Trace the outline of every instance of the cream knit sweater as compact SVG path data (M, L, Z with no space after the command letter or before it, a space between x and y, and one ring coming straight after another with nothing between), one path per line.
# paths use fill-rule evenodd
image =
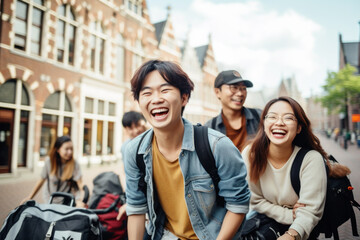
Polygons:
M292 187L290 177L290 173L291 167L297 153L301 147L295 146L294 150L287 162L282 168L276 169L268 162L266 169L264 173L256 184L250 181L248 176L249 185L251 192L251 209L266 215L280 223L288 225L299 233L302 239L307 239L313 229L321 218L323 213L325 202L327 180L323 157L318 152L313 150L308 152L305 156L300 171L300 178L301 186L299 199ZM296 218L293 219L292 209L297 201L307 205L304 207L300 207L296 212ZM247 166L249 166L248 157L250 146L247 146L242 153L244 159Z

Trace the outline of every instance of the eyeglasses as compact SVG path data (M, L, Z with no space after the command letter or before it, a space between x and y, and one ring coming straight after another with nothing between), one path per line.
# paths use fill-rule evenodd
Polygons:
M246 86L240 85L227 85L232 93L238 93L236 92L240 91L242 92L247 90Z
M281 119L281 120L284 124L289 125L294 124L297 120L294 115L290 114L286 114L282 116L277 114L270 113L265 116L265 119L267 122L272 124L278 122L279 119Z

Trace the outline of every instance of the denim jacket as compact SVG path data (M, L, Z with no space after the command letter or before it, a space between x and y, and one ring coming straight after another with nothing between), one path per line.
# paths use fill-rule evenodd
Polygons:
M212 180L210 176L202 166L196 154L194 142L194 132L193 125L188 121L183 118L184 126L184 133L181 152L178 158L184 181L185 193L184 197L187 207L190 220L194 231L200 240L208 240L215 239L219 233L225 215L228 210L234 213L247 213L249 208L250 193L246 179L246 167L239 151L233 144L230 139L218 132L211 129L208 132L209 142L213 153L220 178L219 187L219 195L223 197L225 201L225 208L216 204L216 194ZM165 215L157 199L155 192L153 179L152 150L152 146L153 130L151 129L132 140L127 146L125 153L125 161L127 204L126 210L128 215L148 213L149 221L146 227L148 234L152 235L152 239L161 239L165 221ZM138 188L138 184L140 173L136 163L136 151L141 138L143 134L146 134L139 148L139 154L144 154L143 157L145 164L145 181L147 184L147 198ZM239 229L234 239L239 239L240 229Z
M255 135L257 131L259 123L259 121L255 115L249 110L249 108L244 107L242 108L245 114L246 119L246 123L247 139L252 139ZM226 130L225 126L223 122L222 113L220 113L220 114L206 122L204 125L210 128L212 128L211 124L213 119L215 118L215 127L214 129L226 135ZM260 119L261 114L261 110L259 109L255 109L257 112Z

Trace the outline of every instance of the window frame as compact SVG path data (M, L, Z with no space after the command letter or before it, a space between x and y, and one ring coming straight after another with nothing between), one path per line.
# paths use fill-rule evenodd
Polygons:
M26 31L26 35L21 35L16 32L16 23L13 24L13 28L14 36L12 46L15 50L23 51L27 54L35 55L38 56L42 56L43 50L43 44L45 35L44 32L44 25L45 15L47 11L45 4L41 5L33 1L25 0L16 0L14 5L15 5L14 15L15 21L22 21L25 23ZM39 40L38 45L39 49L38 53L33 53L32 48L33 42L34 44L33 37L33 26L37 26L39 29ZM26 13L26 17L22 19L16 15L16 8L19 1L27 6ZM34 8L41 12L41 16L40 25L35 25L33 19ZM16 38L22 38L24 41L24 47L22 48L17 47L16 42Z
M89 26L89 41L91 45L90 44L89 51L89 57L90 65L89 63L90 70L103 75L105 74L106 58L105 59L107 48L107 43L108 37L105 32L106 30L105 28L100 21L92 21ZM93 41L92 39L94 39L94 43Z
M66 65L75 66L76 56L76 50L77 46L76 42L78 33L79 24L76 20L76 16L75 12L70 4L63 4L58 6L56 13L56 21L57 27L60 20L62 23L63 21L64 27L61 37L63 44L63 48L59 48L59 44L58 40L60 35L58 34L58 30L56 31L55 56L55 60L59 63L65 64ZM59 7L65 7L65 15L60 15L58 11ZM73 26L73 38L70 38L69 30ZM63 50L63 55L61 60L59 60L59 50ZM71 43L73 43L72 53L70 51ZM73 14L74 20L69 17ZM72 61L69 60L72 58Z

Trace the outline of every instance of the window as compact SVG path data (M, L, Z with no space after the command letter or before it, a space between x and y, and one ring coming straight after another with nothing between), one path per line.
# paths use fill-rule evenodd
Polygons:
M104 101L100 100L98 102L98 114L103 115L104 113Z
M90 67L92 71L98 72L102 74L104 73L104 66L105 46L105 42L106 36L103 28L100 23L101 22L92 22L90 25L90 62Z
M109 115L111 116L115 116L115 103L109 102Z
M74 65L75 42L76 30L77 23L73 12L71 7L68 3L67 5L62 5L58 7L57 11L57 15L58 19L57 20L56 37L57 57L57 61L70 65Z
M113 154L114 152L114 129L115 131L114 126L114 122L108 122L108 138L107 145L108 143L107 149L107 153L109 154Z
M101 155L102 153L103 146L102 148L103 142L103 125L104 127L103 121L99 120L97 122L97 136L96 140L97 138L96 145L96 155Z
M14 28L15 35L14 40L14 48L22 50L32 54L40 55L41 53L42 28L45 9L44 4L42 0L26 1L16 0L16 6Z
M72 110L70 101L64 91L57 91L52 94L46 99L42 113L42 126L41 131L40 152L40 156L46 156L57 137L65 135L71 136L71 129L72 119L74 118L74 114Z
M140 16L142 16L142 0L126 0L125 3L126 1L126 6L128 10Z
M32 109L30 105L29 93L21 80L11 79L0 85L0 153L0 172L10 172L12 160L17 162L17 166L26 166L28 144L29 126L29 119ZM13 143L17 145L16 152L12 152ZM18 133L15 137L14 133ZM20 95L20 98L16 97Z
M84 132L83 149L83 154L86 155L90 155L91 153L91 146L92 124L92 120L88 119L85 119L84 122Z
M116 51L116 68L115 73L116 81L119 82L124 82L124 68L125 62L124 45L124 41L123 37L119 34L117 35L116 44L117 42Z
M115 119L116 121L115 112L116 105L115 103L104 100L97 99L85 97L84 122L83 150L83 155L93 155L100 156L108 154L114 154L114 141Z
M85 112L88 113L93 113L93 109L94 99L90 98L87 98L86 96L85 101Z

